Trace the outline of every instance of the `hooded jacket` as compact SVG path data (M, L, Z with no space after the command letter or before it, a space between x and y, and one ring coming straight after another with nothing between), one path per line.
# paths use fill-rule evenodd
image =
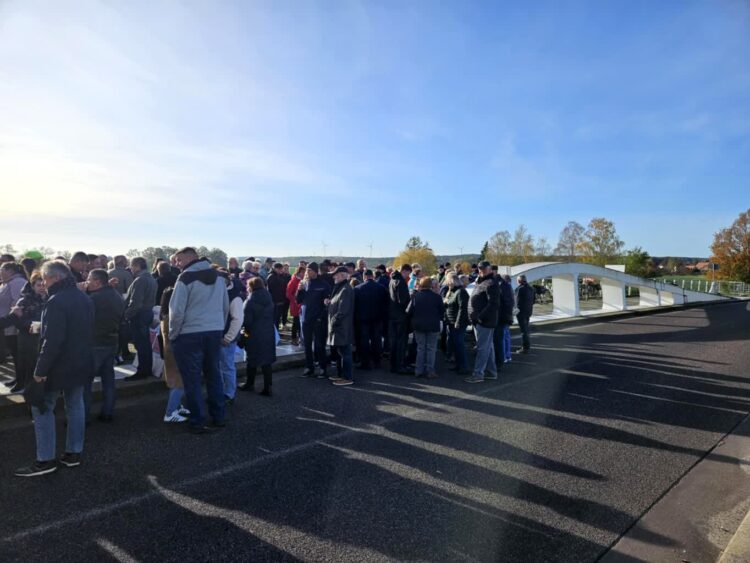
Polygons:
M169 337L173 342L182 334L217 331L223 333L229 311L229 299L224 278L205 261L197 260L187 266L178 278L169 305Z

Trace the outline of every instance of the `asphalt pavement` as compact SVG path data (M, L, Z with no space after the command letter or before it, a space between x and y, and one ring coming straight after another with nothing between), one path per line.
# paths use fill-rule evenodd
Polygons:
M0 421L0 561L398 561L596 561L750 412L750 306L743 302L547 330L533 334L533 352L504 365L498 381L469 385L440 363L440 379L427 381L380 371L356 372L356 385L337 389L325 380L300 379L294 371L276 375L273 398L240 392L227 428L215 435L191 435L184 428L160 423L167 395L152 395L120 403L113 424L93 423L87 432L83 466L36 479L13 478L13 469L34 459L33 429L24 417ZM659 546L675 541L655 530L646 530L639 539ZM62 447L64 429L60 419L58 442ZM735 463L714 453L719 462Z

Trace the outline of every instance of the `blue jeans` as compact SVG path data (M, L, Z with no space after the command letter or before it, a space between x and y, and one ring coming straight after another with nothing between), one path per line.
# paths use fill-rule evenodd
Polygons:
M340 377L351 380L353 379L353 360L352 345L351 344L344 346L335 346L339 356L336 358L337 370Z
M84 390L84 402L86 419L89 418L92 393L93 378L100 376L102 392L102 402L101 415L112 416L116 398L114 364L114 359L117 347L113 346L96 346L92 349L94 361L94 370L92 380L89 381Z
M229 346L221 346L220 367L223 384L223 389L224 395L228 398L234 398L236 393L237 383L237 379L235 359L235 355L237 348L236 342L232 342Z
M136 347L138 358L137 372L152 375L153 353L150 341L150 326L153 320L153 313L151 309L143 309L130 319L130 326L133 342Z
M220 362L222 331L218 330L193 333L180 335L172 342L174 355L182 377L187 406L191 413L189 419L190 424L196 426L203 426L206 421L201 385L202 378L201 374L205 375L206 383L208 410L214 423L223 423L225 419L225 401L223 385L220 369Z
M437 340L439 336L440 332L423 332L415 331L414 334L417 346L417 351L415 369L416 376L430 374L435 372L435 358L437 347Z
M529 322L530 316L526 315L518 314L517 319L522 336L522 348L527 351L530 347L529 326Z
M511 340L510 325L502 325L503 331L503 356L504 360L510 361L512 357Z
M456 329L453 325L449 325L449 345L453 352L454 357L456 361L456 366L458 370L465 371L469 369L467 353L465 342L465 328Z
M182 403L185 393L183 388L174 388L170 390L166 411L166 415L170 415L181 407Z
M476 379L484 379L485 370L492 376L497 377L497 370L495 362L493 337L495 329L484 327L480 325L475 325L474 330L476 339L477 347L473 376Z
M42 415L36 407L32 406L32 410L36 440L37 461L50 461L56 459L56 431L54 409L60 391L50 391L45 394L44 400L47 410ZM81 453L84 445L85 427L85 415L83 398L84 386L80 385L72 387L63 390L67 423L65 453Z

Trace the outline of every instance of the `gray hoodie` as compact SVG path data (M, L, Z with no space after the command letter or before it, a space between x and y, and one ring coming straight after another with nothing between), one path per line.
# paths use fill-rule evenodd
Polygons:
M229 309L229 301L225 281L206 261L196 261L189 265L178 278L169 305L169 340L176 340L180 334L186 334L215 331L224 332Z

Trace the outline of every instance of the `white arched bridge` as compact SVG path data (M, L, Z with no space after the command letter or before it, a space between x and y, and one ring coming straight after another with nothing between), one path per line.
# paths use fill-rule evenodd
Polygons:
M548 318L569 317L652 307L680 305L690 303L726 300L730 298L714 294L683 289L677 286L631 275L612 267L602 267L584 263L543 262L523 264L518 266L501 268L499 272L510 274L514 288L517 284L516 280L519 275L525 275L529 283L534 285L551 280L550 290L552 294L552 314L543 316ZM582 279L596 279L601 287L601 307L582 311L581 305L580 288ZM629 293L638 295L637 303L627 297Z

